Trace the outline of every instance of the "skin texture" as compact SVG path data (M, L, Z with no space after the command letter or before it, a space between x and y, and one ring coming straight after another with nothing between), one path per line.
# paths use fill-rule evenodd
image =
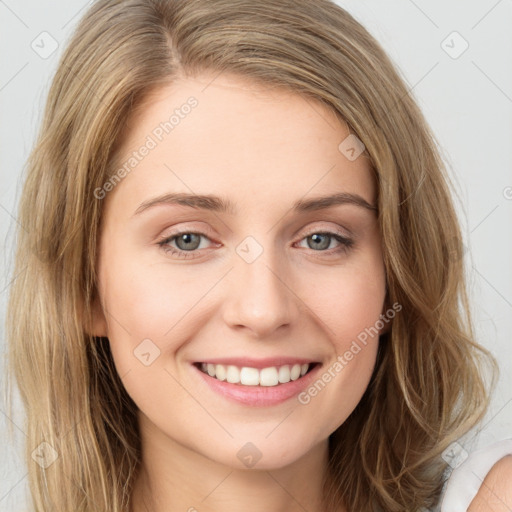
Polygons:
M155 128L193 95L199 103L103 200L104 212L98 256L99 296L92 333L109 338L116 368L138 409L143 451L143 467L134 492L133 512L174 510L227 511L320 511L321 484L327 457L328 436L348 418L367 388L376 359L378 336L370 337L367 345L305 406L295 397L272 407L253 407L232 402L210 390L192 363L218 357L303 357L327 367L347 351L360 332L374 325L384 311L386 281L376 212L349 203L307 213L292 212L294 201L343 192L357 194L375 206L376 191L369 163L363 154L352 162L337 148L350 132L325 106L284 90L263 88L241 78L224 73L216 78L207 74L180 80L154 92L132 117L118 154L121 163L140 147ZM207 211L176 205L159 205L133 215L142 202L169 192L219 195L235 203L236 214ZM205 234L199 247L187 259L166 252L157 242L179 231ZM145 338L161 352L149 366L144 365L133 353ZM327 231L351 238L354 243L346 252L336 238L327 239L319 250L309 236ZM235 249L250 235L263 252L250 264ZM255 466L249 469L236 455L250 441L262 455ZM188 246L175 240L166 245L178 250Z
M478 493L471 503L468 512L510 512L512 509L512 455L508 455L496 463L483 481Z

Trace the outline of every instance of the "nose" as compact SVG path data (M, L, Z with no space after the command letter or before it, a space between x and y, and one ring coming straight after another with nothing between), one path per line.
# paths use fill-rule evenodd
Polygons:
M260 338L269 337L280 328L292 325L298 318L300 300L294 292L293 287L287 281L284 270L284 264L278 266L275 261L261 256L255 261L249 264L241 259L235 262L235 268L230 273L224 301L224 322L233 329L249 331L253 337Z

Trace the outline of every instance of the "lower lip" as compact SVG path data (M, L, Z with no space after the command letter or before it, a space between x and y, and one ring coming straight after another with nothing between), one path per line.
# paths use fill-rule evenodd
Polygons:
M298 379L284 384L279 384L275 386L248 386L221 381L201 371L197 366L193 365L194 370L198 372L206 384L215 392L235 402L251 406L258 406L263 407L275 405L284 402L297 395L307 387L312 382L321 366L320 364L316 364L314 368L306 374Z

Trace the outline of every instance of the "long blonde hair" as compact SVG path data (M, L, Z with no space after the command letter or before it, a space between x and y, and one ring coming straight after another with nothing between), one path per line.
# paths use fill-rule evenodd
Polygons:
M338 511L343 502L352 512L415 510L433 505L438 500L446 467L441 455L450 443L471 429L483 416L488 398L481 367L491 356L474 341L464 279L461 236L451 197L449 182L433 136L397 70L374 38L347 12L329 0L101 0L94 3L79 24L62 57L49 94L40 134L29 159L19 210L19 223L30 230L18 230L14 276L7 313L10 369L26 409L26 459L35 511L127 512L141 458L135 406L115 370L107 339L89 336L84 326L91 318L91 305L96 295L96 257L102 203L93 193L113 173L112 159L128 117L150 91L181 76L192 76L206 70L227 71L319 101L333 110L365 145L378 187L378 208L388 289L387 303L403 306L389 332L381 337L378 361L366 395L343 425L329 437L329 470L324 489L326 510ZM34 463L31 453L44 441L58 459L47 467Z

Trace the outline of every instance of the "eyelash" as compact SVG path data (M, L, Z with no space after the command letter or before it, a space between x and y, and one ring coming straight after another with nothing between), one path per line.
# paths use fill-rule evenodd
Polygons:
M187 251L177 249L168 245L169 243L185 234L199 235L209 239L209 238L205 233L190 231L181 231L168 236L157 242L157 245L161 247L165 252L183 259L193 258L198 249ZM315 234L320 235L328 236L334 239L341 244L338 248L334 249L315 251L312 252L326 253L332 255L342 253L348 253L354 244L354 241L336 232L322 231L317 230L309 233L304 236L301 241Z

